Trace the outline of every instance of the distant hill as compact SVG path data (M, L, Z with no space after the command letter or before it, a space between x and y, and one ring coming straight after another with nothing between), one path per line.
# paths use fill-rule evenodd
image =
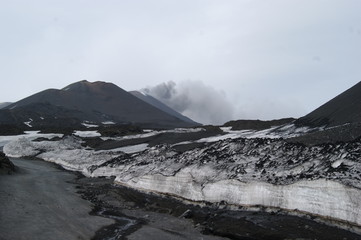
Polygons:
M180 119L186 122L190 122L189 123L198 125L200 124L183 115L169 107L157 99L147 94L143 93L139 91L130 91L131 94L151 105L163 111Z
M10 105L11 104L13 103L10 102L2 102L4 103L0 103L0 109L4 108Z
M342 93L318 108L305 116L299 119L294 123L297 125L315 127L333 127L342 125L346 124L350 124L361 123L361 81L354 86Z
M107 122L112 122L116 124L132 124L146 127L163 128L186 127L195 126L196 124L184 121L157 108L143 101L115 85L111 83L101 82L89 82L85 80L72 84L62 89L48 89L23 99L8 106L0 110L0 124L15 124L20 126L43 127L51 126L56 127L66 127L77 126L86 121L99 124Z
M272 128L270 127L278 126L293 122L296 119L292 118L284 118L282 119L265 121L263 120L238 120L230 121L224 124L223 126L228 127L232 127L232 130L262 130Z

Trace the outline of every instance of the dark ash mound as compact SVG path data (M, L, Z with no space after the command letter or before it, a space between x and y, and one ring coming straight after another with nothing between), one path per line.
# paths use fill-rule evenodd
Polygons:
M272 120L268 121L256 120L240 120L230 121L224 124L223 126L228 127L232 127L232 130L250 130L248 129L257 130L263 130L276 126L278 126L293 122L296 119L292 118L283 118L285 119Z
M334 98L326 103L307 115L297 120L296 120L295 124L299 126L324 127L323 126L329 127L333 127L351 123L361 123L361 81L359 83Z
M0 124L0 136L18 135L23 134L26 129L25 127L19 127L15 125L11 124Z
M166 132L162 133L152 136L143 138L139 138L119 140L103 140L99 137L95 138L85 138L83 146L87 146L95 149L96 150L107 150L127 146L146 143L151 147L162 144L176 144L181 142L190 141L195 141L200 139L223 134L225 133L218 127L214 126L202 126L203 131L193 132L180 133L172 132ZM174 146L174 149L180 152L193 149L205 145L204 143L188 143L190 144L185 144ZM116 136L123 136L122 134L118 134L110 129L109 135L116 134ZM133 129L136 131L137 127ZM103 130L99 130L100 133ZM128 134L123 134L124 136Z
M309 133L296 137L286 139L287 142L296 143L301 143L310 146L314 146L314 145L331 143L332 144L343 142L343 143L350 142L354 141L361 138L361 123L354 123L352 124L348 124L335 127L319 131Z
M14 164L8 159L4 153L0 152L0 174L11 174L15 172L16 168Z

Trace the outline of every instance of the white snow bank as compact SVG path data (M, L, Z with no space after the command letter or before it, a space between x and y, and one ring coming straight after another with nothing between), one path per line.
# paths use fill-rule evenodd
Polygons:
M99 165L119 155L119 152L109 151L105 151L98 153L93 150L84 149L81 145L81 140L72 137L68 137L58 141L51 141L33 142L26 138L21 138L16 141L9 142L4 146L3 150L6 155L10 157L36 156L42 159L59 164L68 170L79 171L88 177L90 173L89 167L93 165Z
M83 131L77 130L75 131L74 131L73 135L85 138L90 137L98 137L102 135L97 131Z
M25 131L25 134L8 136L0 136L0 146L4 146L7 143L13 141L15 141L21 138L25 138L31 140L42 137L42 138L46 138L49 139L55 137L61 137L64 135L62 134L58 134L52 133L46 134L38 133L41 131Z
M302 181L289 185L275 185L263 182L241 182L237 180L226 180L214 182L205 180L204 176L198 176L199 171L191 167L183 169L174 176L165 176L160 174L150 175L146 175L134 178L128 176L116 177L116 183L142 190L170 194L194 201L206 201L216 203L221 201L225 201L229 204L245 206L254 206L259 205L270 207L280 208L293 211L295 210L331 218L350 222L361 226L361 191L357 189L348 187L333 181L322 179L311 181Z

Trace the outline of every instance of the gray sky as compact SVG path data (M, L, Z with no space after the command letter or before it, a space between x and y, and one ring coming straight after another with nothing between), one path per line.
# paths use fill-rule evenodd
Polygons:
M56 0L0 0L0 67L1 89L0 102L15 101L47 88L61 88L73 82L81 80L113 82L126 90L151 89L159 84L173 82L182 94L191 94L190 101L202 97L203 103L197 100L201 109L211 109L207 106L202 108L202 104L211 104L213 113L206 117L201 111L197 114L205 122L220 122L226 119L252 118L269 119L293 116L299 117L309 112L361 80L361 0L152 0L103 0ZM212 118L221 107L213 101L216 96L221 103L228 104L222 118Z

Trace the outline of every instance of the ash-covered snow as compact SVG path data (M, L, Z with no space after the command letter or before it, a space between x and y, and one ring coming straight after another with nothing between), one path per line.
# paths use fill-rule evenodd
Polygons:
M251 130L253 129L245 130L231 130L231 127L222 127L221 129L225 132L231 136L231 138L236 138L235 136L241 137L244 138L287 138L296 137L309 132L322 130L323 128L298 127L292 123L288 124L287 124L280 126L276 126L263 130Z
M302 180L328 179L338 181L344 184L359 188L361 188L361 142L344 143L335 145L329 144L311 147L307 147L303 145L290 143L277 139L242 139L229 139L210 144L200 149L199 148L181 153L176 152L168 145L160 145L132 155L131 157L133 165L132 168L136 171L131 175L159 174L168 174L173 175L181 168L192 165L199 169L206 171L208 176L216 181L230 179L234 179L245 182L256 181L262 181L278 185L289 184ZM202 167L213 170L213 174ZM138 165L145 166L147 168L138 167Z
M87 128L99 127L99 125L94 124L87 122L82 122L84 123L80 123Z
M130 161L125 167L133 169L131 173L133 177L137 175L154 174L173 175L182 168L193 165L200 169L204 168L213 169L212 173L205 170L208 176L216 181L233 179L245 182L254 181L261 181L279 185L292 183L303 180L330 179L357 188L361 188L361 141L336 144L327 144L309 147L299 144L290 143L277 139L228 139L209 144L202 148L198 148L181 153L177 152L169 145L160 145L150 148L145 144L130 146L104 151L97 151L81 147L81 140L73 137L68 137L60 141L54 141L32 142L25 138L21 138L4 146L4 152L10 156L32 156L37 152L41 154L41 158L51 159L57 155L66 162L69 152L74 151L71 162L75 162L78 157L80 162L83 155L94 155L101 156L110 154L115 158L120 151L131 153L128 157ZM97 165L97 161L89 157L87 165ZM125 171L122 175L127 175L130 173Z
M148 148L148 144L147 143L143 143L141 144L133 145L122 147L117 148L108 150L98 150L97 153L104 152L112 151L113 152L122 152L130 154L130 153L134 153L143 151L147 149Z
M80 171L89 176L115 176L117 183L144 190L171 194L191 200L217 202L223 201L233 204L246 206L251 205L258 205L303 211L342 220L361 225L361 157L361 140L344 143L309 146L287 142L277 138L230 138L208 143L202 147L180 153L173 149L171 145L160 145L150 148L145 144L136 145L107 151L97 151L81 146L82 140L75 137L68 137L58 141L33 142L24 138L9 143L4 146L4 152L9 156L36 156L48 161L52 161L72 170Z
M105 151L98 153L93 150L85 148L81 146L82 141L80 139L73 137L66 137L58 141L49 141L35 142L25 138L21 138L16 141L9 142L4 146L3 150L6 155L10 157L36 156L47 161L56 163L62 166L66 169L75 171L79 171L88 176L89 174L89 167L93 165L99 165L120 155L121 153L113 151Z
M164 133L190 133L204 131L206 130L203 128L175 128L177 129L167 130L158 130L160 131L154 130L144 130L145 133L139 134L128 135L119 137L101 137L102 140L110 140L108 139L120 141L124 140L131 139L145 138L155 136Z
M45 138L50 139L54 137L63 137L63 134L48 133L44 134L39 132L41 131L25 131L24 134L20 135L14 135L4 136L0 136L0 147L4 146L7 142L8 143L12 141L15 141L19 139L24 138L31 140L38 138Z
M322 128L297 127L293 124L288 124L281 126L276 126L268 129L262 130L254 130L250 129L246 130L232 130L232 127L220 127L224 134L221 134L214 136L204 138L192 142L198 143L212 143L228 139L246 138L250 139L255 138L263 138L274 139L281 138L288 139L286 138L296 137L309 132L321 130ZM173 145L179 145L193 143L190 141L180 142Z

